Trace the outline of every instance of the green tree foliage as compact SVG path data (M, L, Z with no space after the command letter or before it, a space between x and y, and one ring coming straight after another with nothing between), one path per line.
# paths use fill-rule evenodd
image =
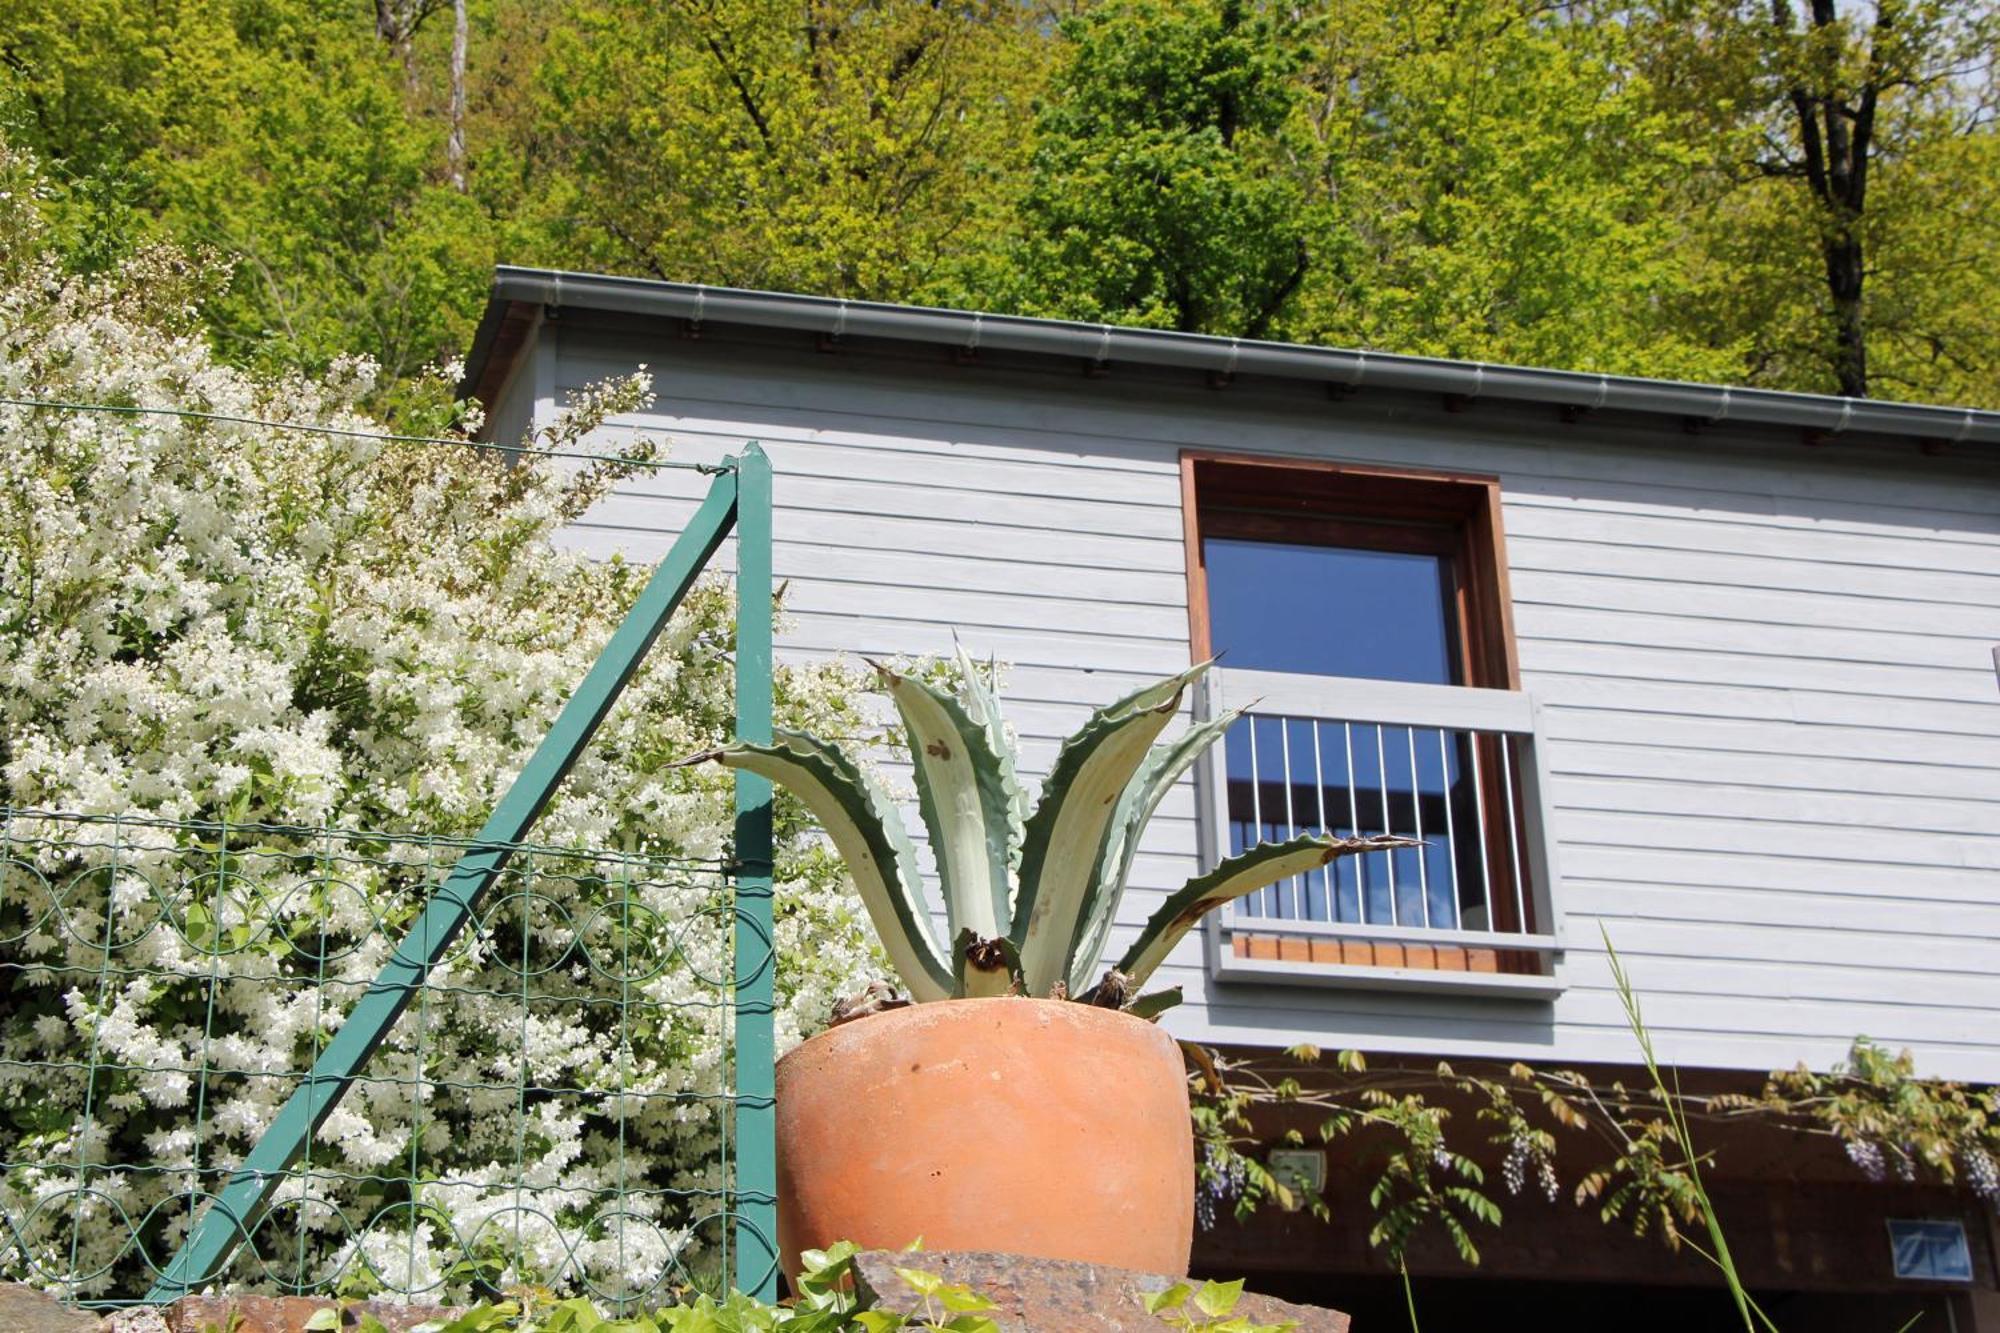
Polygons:
M0 20L10 133L44 160L56 178L52 203L60 237L74 260L90 270L107 268L145 240L167 239L232 259L234 280L204 306L209 329L225 356L268 366L323 367L345 352L368 352L396 384L464 344L495 255L491 218L441 179L442 128L407 105L401 66L360 14L302 0L128 5L112 0L27 0Z
M464 349L495 260L894 300L924 301L1485 360L1982 404L2000 401L2000 177L1995 0L1078 0L1030 7L985 0L221 0L217 3L26 0L0 11L0 129L57 173L47 209L73 266L99 272L155 239L224 253L236 277L201 307L214 343L233 361L319 370L347 351L369 353L388 371L372 406L405 412L422 367Z
M975 239L975 221L1015 158L1036 77L1037 39L1020 7L997 0L944 4L915 0L692 0L668 5L632 0L578 0L550 39L536 82L535 136L554 150L566 179L560 195L570 216L552 220L561 251L585 262L675 279L898 300L923 293L947 260Z
M1964 0L1658 0L1623 13L1637 40L1632 62L1649 73L1661 104L1715 148L1709 167L1686 182L1696 207L1689 242L1713 267L1684 318L1741 338L1748 378L1786 388L1993 404L2000 330L1991 313L2000 244L2000 143L1994 119L2000 100L1994 57L2000 49L2000 8Z
M1302 188L1292 114L1303 90L1291 77L1303 60L1303 26L1287 14L1259 9L1251 0L1110 0L1061 25L1071 58L1037 120L1031 180L1020 209L1028 235L1011 278L1011 303L1028 311L1252 337L1264 336L1306 276L1314 254L1308 240L1318 222Z
M1672 184L1702 155L1630 72L1632 34L1622 25L1599 22L1586 10L1526 0L1412 0L1396 4L1345 6L1326 24L1304 76L1313 91L1303 105L1316 159L1316 187L1351 239L1340 264L1323 266L1307 285L1289 324L1297 338L1458 358L1702 379L1732 379L1740 362L1734 341L1672 318L1673 303L1690 281Z

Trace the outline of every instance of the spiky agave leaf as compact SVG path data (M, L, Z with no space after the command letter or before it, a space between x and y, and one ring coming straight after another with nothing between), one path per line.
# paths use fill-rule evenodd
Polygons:
M1212 871L1191 880L1162 904L1115 967L1137 986L1152 974L1185 935L1208 911L1274 883L1309 872L1343 856L1422 845L1418 840L1394 834L1344 838L1313 834L1278 843L1262 843L1220 862Z
M999 759L1000 781L1009 798L1009 870L1019 867L1027 800L1016 770L1013 751L1007 737L997 693L954 635L954 650L962 680L961 701L967 712L986 732L989 750ZM1009 919L1009 911L1005 909L1000 914L1003 926Z
M921 873L915 851L893 801L881 784L834 747L803 733L778 730L771 745L739 742L680 761L687 764L710 761L760 774L798 796L825 829L846 864L891 961L913 999L921 1002L950 998L956 984L923 902Z
M1164 687L1177 684L1182 687L1199 679L1214 665L1218 658L1211 657L1172 677L1143 685L1100 709L1101 713L1116 713L1143 706L1146 700L1153 698Z
M1207 668L1204 664L1136 692L1097 712L1064 743L1025 829L1012 936L1021 954L1027 991L1032 997L1049 995L1059 981L1067 984L1069 955L1096 871L1104 837L1118 801L1156 739L1178 709L1187 684Z
M1193 763L1242 715L1241 708L1196 725L1174 741L1155 744L1122 796L1110 822L1094 878L1087 891L1086 901L1067 969L1071 993L1082 993L1096 969L1118 909L1142 833L1161 801Z
M1175 986L1137 997L1126 1007L1125 1012L1135 1017L1152 1020L1167 1010L1183 1002L1182 987Z
M921 680L899 674L881 663L871 663L884 681L908 731L920 810L931 838L951 936L967 928L983 940L1003 934L1008 916L1013 805L1008 780L987 728L956 699Z

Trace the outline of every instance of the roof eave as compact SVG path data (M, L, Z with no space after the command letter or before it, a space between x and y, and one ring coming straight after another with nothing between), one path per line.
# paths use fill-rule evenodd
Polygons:
M1098 363L1123 363L1315 381L1343 389L1371 388L1549 404L1574 411L1623 410L1708 425L1727 423L1795 428L1820 439L1852 434L1902 436L1933 444L2000 445L2000 412L1460 361L1074 322L504 266L496 269L489 302L473 343L461 391L485 397L503 381L519 348L505 346L524 309L577 308L703 322L1049 355Z

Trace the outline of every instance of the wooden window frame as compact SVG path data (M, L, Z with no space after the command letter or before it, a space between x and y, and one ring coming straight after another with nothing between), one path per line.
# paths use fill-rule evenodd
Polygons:
M1462 683L1475 688L1520 690L1499 478L1484 474L1189 450L1179 456L1192 661L1214 657L1203 538L1213 536L1332 545L1445 556L1452 560L1453 629ZM1486 808L1501 809L1499 754L1496 747L1485 753ZM1496 962L1501 972L1536 973L1540 964L1531 953L1502 950ZM1493 905L1495 929L1534 930L1533 906L1526 922L1516 921L1504 894ZM1484 830L1496 857L1507 849L1496 824ZM1306 942L1273 938L1245 942L1274 948Z
M1452 558L1455 630L1463 682L1476 688L1520 689L1499 479L1490 475L1184 450L1181 456L1181 490L1192 661L1214 656L1203 540L1207 535L1304 542L1442 555Z

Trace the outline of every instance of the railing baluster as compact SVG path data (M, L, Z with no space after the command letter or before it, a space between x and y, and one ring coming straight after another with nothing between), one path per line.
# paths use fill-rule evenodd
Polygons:
M1494 917L1491 872L1487 846L1489 830L1483 800L1483 779L1480 751L1481 733L1468 732L1469 746L1472 762L1472 780L1475 803L1477 835L1480 854L1482 902L1486 917L1485 925L1488 930L1498 929Z
M1297 835L1294 810L1294 788L1289 740L1291 719L1282 716L1279 720L1284 789L1287 842ZM1283 895L1288 888L1291 894L1292 918L1300 918L1299 893L1300 877L1291 877L1272 888L1279 896L1279 915L1284 915Z
M1350 817L1348 832L1349 836L1359 836L1358 798L1351 722L1343 721L1348 800ZM1356 857L1353 863L1356 885L1357 917L1361 923L1368 924L1366 857Z
M1261 791L1262 781L1257 742L1257 719L1253 714L1245 718L1249 736L1249 755L1252 827L1245 841L1246 849L1265 839L1261 809ZM1258 916L1272 915L1266 910L1268 895L1272 892L1267 888L1250 895L1246 901L1255 904L1251 914Z
M1526 933L1529 927L1525 909L1524 879L1521 863L1516 812L1512 755L1515 737L1502 735L1500 743L1503 766L1503 780L1507 810L1507 827L1517 913L1516 932Z
M1324 777L1322 761L1321 732L1322 722L1316 718L1309 721L1312 731L1316 805L1318 817L1318 831L1323 836L1330 832L1327 826ZM1337 919L1332 863L1328 862L1320 867L1326 913L1324 919L1330 921Z
M1414 835L1421 845L1423 839L1422 798L1422 784L1418 769L1414 738L1416 727L1406 728L1406 738L1412 783L1412 798L1415 830ZM1431 924L1430 917L1427 863L1429 849L1420 845L1416 850L1419 872L1420 902L1421 916L1424 927L1429 928Z
M1386 767L1386 749L1383 724L1377 723L1375 727L1377 738L1377 776L1383 822L1381 831L1385 834L1394 832L1388 797L1388 777ZM1382 852L1387 864L1388 885L1391 925L1400 925L1397 880L1394 850Z
M1446 846L1451 888L1451 916L1453 928L1461 924L1457 859L1458 847L1456 843L1453 810L1453 796L1450 772L1450 762L1445 729L1440 727L1437 732L1441 765L1441 778L1446 825L1447 829Z

